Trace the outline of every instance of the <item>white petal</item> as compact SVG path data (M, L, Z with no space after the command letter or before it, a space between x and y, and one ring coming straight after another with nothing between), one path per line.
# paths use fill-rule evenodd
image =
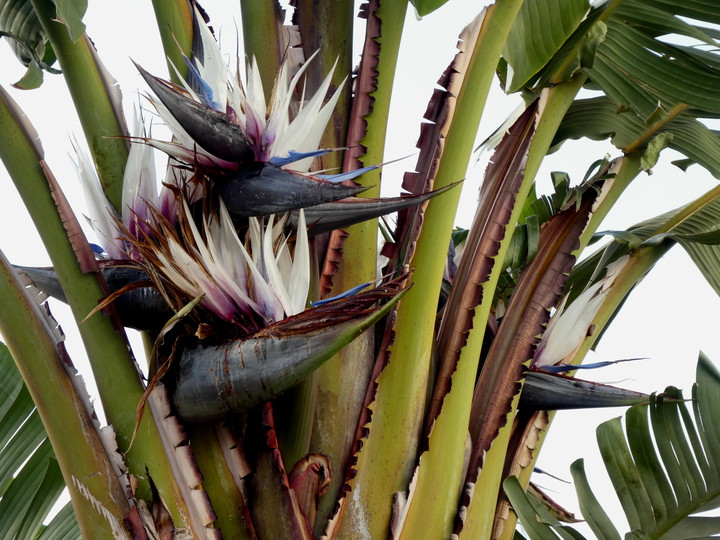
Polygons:
M257 62L254 56L251 63L247 69L247 89L246 96L248 105L258 118L266 118L267 110L263 86Z
M196 8L196 20L200 21L199 27L203 50L203 56L200 61L195 63L203 79L213 90L213 100L221 106L224 113L227 102L227 91L228 69L224 61L216 40L207 26L203 21L204 20Z
M120 234L118 230L114 219L117 215L114 209L103 192L100 181L89 157L75 140L73 144L77 155L76 169L82 185L92 226L102 246L112 259L126 259L123 249L123 242L119 238Z
M143 143L132 142L123 180L122 207L121 211L123 224L130 229L130 221L136 217L143 220L147 218L147 209L148 203L157 206L157 185L152 147ZM134 136L143 137L143 125L141 116L135 112Z
M263 260L265 264L265 268L270 286L277 296L281 303L286 314L290 314L292 308L283 278L277 265L273 251L273 244L272 231L273 217L271 214L268 225L263 236Z
M238 238L238 244L242 253L245 258L252 277L252 282L254 289L254 297L257 303L265 307L266 318L275 321L283 319L283 307L276 294L269 286L265 278L260 269L253 259L257 256L262 265L262 242L259 221L255 218L249 218L250 227L251 247L253 254L252 259ZM253 244L253 236L256 236L256 244Z
M293 315L301 312L305 309L308 295L310 280L310 263L309 246L304 212L301 208L299 216L296 235L296 239L294 259L290 282L289 286L290 300L292 311L288 315Z

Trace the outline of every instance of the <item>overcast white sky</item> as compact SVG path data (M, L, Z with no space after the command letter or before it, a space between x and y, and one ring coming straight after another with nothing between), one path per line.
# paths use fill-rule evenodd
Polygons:
M608 368L586 376L647 392L658 391L671 384L690 390L699 349L705 351L716 363L720 363L719 299L679 246L673 249L635 290L591 359L604 360L647 356L645 361ZM459 30L477 13L478 0L451 0L444 8L420 21L410 14L399 64L396 99L391 115L386 160L414 153L419 123L437 78L451 59ZM165 75L165 66L149 2L135 0L118 3L91 2L87 18L88 31L109 71L117 78L124 93L126 111L130 111L145 87L130 61L131 57L152 73ZM84 203L70 160L70 134L82 139L82 133L61 77L48 75L41 89L25 93L8 87L23 74L6 45L0 44L1 83L26 111L41 136L47 160L75 208L83 212ZM651 176L643 175L633 183L601 229L621 229L685 203L713 187L717 181L697 165L685 173L668 164L671 160L666 154ZM618 409L559 414L547 440L538 466L559 476L569 478L568 465L578 457L587 457L592 478L601 468L593 431L601 420L622 414ZM0 170L0 247L15 264L43 265L49 262L32 225L4 170ZM541 186L548 187L550 170L568 171L577 183L591 162L607 153L614 157L618 152L607 143L573 143L548 159L538 178ZM238 3L207 0L203 2L216 29L220 28L234 51L236 28L240 28ZM489 134L518 103L494 89L480 132L479 141ZM471 167L464 188L462 206L456 222L467 227L473 215L477 192L485 165L484 161ZM68 336L69 347L76 363L82 364L81 346L66 309L56 304L52 308ZM414 158L384 168L385 185L398 186L405 169L413 166ZM574 496L561 484L542 477L536 480L543 486L564 492L556 497L574 509Z

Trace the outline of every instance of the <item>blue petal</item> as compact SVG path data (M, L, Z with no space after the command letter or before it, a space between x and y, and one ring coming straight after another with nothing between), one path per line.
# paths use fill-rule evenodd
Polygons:
M373 282L366 282L366 283L359 285L348 290L336 296L310 303L314 307L322 306L333 301L348 297L354 295L370 285Z
M90 246L92 250L95 254L100 255L105 254L105 250L100 246L96 244L92 243L89 243Z
M538 371L549 373L562 373L582 369L595 369L610 366L622 362L641 360L645 358L634 358L630 359L625 359L613 361L605 361L587 364L573 365L562 365L544 366L538 369Z
M274 165L281 167L300 160L310 157L317 157L333 151L335 149L321 149L311 152L295 152L294 150L290 150L287 157L282 157L276 156L271 158L269 162Z
M376 169L380 167L379 165L373 165L354 170L349 172L331 175L314 175L318 178L329 181L335 183L340 183L347 180L351 180L355 178L360 176L366 172Z
M219 104L214 99L214 93L211 87L200 75L193 63L185 56L182 56L189 69L189 71L187 79L192 89L197 93L203 104L215 110L222 112L224 112Z

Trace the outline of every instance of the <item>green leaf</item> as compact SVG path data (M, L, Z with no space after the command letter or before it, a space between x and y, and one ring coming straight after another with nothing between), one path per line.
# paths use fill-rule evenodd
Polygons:
M60 467L55 457L49 455L46 459L46 467L40 483L33 497L30 497L24 486L21 487L22 491L22 497L29 501L29 503L25 510L24 517L17 534L17 538L24 538L31 539L36 537L44 519L48 514L54 505L56 501L65 488L65 484Z
M46 495L40 490L49 490L48 494L56 498L64 487L57 463L52 456L52 447L46 438L36 450L11 483L0 501L0 538L34 538L38 531L34 530L28 531L26 527L34 524L36 529L43 517L51 509L46 505L34 504L36 496L42 498ZM33 509L38 512L44 511L45 514L39 513L34 516L29 513ZM56 470L50 470L52 461L55 465ZM24 537L20 535L22 529L27 531ZM24 526L27 517L27 526ZM59 477L61 484L57 483Z
M445 4L449 0L410 0L417 12L420 17L424 16L436 10ZM398 16L404 16L402 14Z
M705 21L716 24L720 24L720 13L717 8L717 3L713 0L688 0L684 1L674 0L638 0L640 4L646 5L649 4L678 15L698 20Z
M570 470L574 481L579 503L579 507L583 516L592 530L599 540L620 540L620 536L612 521L605 512L590 488L585 472L584 465L584 460L579 459L572 463Z
M62 540L77 539L81 538L81 534L75 516L71 503L67 503L42 531L38 537L38 540Z
M670 34L681 35L696 39L710 45L716 45L715 39L710 34L713 30L695 26L677 17L668 16L668 12L657 7L654 2L636 1L622 3L612 16L616 19L631 23L635 27L650 35L659 36ZM677 6L673 6L673 11L677 13Z
M673 134L668 132L664 132L651 139L641 159L641 165L643 170L650 171L656 164L659 158L660 152L670 144L673 138Z
M628 520L635 531L644 533L649 538L689 538L705 534L713 522L696 518L694 514L707 508L707 503L720 497L720 482L716 464L710 464L706 459L716 460L720 446L720 441L707 432L716 430L715 412L720 402L720 373L702 354L699 361L693 403L696 415L694 422L678 390L671 387L650 406L636 406L629 410L626 416L627 437L633 450L633 459L624 463L621 473L626 484L633 478L634 491L621 497ZM619 474L614 462L619 450L625 447L624 436L616 429L620 422L617 418L598 427L598 438L603 438L612 449L604 448L603 456L611 476ZM645 418L649 414L652 436ZM621 483L613 479L616 488ZM646 493L650 499L644 499Z
M689 54L671 44L660 41L636 28L614 19L608 22L608 34L598 50L593 67L586 71L594 82L599 85L616 104L631 106L643 119L648 119L660 106L669 108L679 102L701 110L717 114L720 110L720 98L716 90L720 81L720 70L700 61L700 57Z
M17 368L6 346L0 342L0 379L2 383L0 390L0 495L0 538L35 539L41 527L42 521L49 512L65 487L65 483L39 416ZM66 519L67 525L77 530L77 524L72 510Z
M674 136L667 142L669 147L683 154L693 162L702 165L716 177L720 179L720 138L704 124L687 114L681 114L665 123L662 119L658 123L646 122L629 110L618 110L618 106L607 97L598 97L575 101L564 118L553 142L553 152L566 140L585 137L595 140L603 140L609 138L616 147L623 150L631 145L643 140L643 135L647 133L670 133Z
M646 492L639 473L634 466L628 445L624 438L620 418L616 418L600 425L597 429L597 439L599 448L609 475L629 523L631 529L647 530L653 525L650 499Z
M720 239L718 239L720 218L720 195L715 195L715 198L710 197L710 201L702 205L692 203L684 208L698 207L678 222L667 234L679 243L687 252L715 291L720 295ZM678 214L684 209L679 209L673 213Z
M87 9L87 0L53 0L56 6L57 14L57 20L63 23L67 28L72 41L76 41L81 38L85 31L85 26L82 20Z
M679 540L696 539L710 537L716 538L719 530L720 532L720 517L690 517L684 520L665 535L663 536L663 540Z
M1 448L0 453L0 490L4 490L9 486L12 481L12 477L34 450L46 437L41 421L37 412L33 411L31 415L25 418L21 428L16 431L8 443Z
M13 406L17 400L24 387L22 379L19 372L15 368L14 362L9 352L5 346L0 343L0 371L3 375L2 384L0 387L0 425L5 425L6 421L5 416ZM1 435L0 437L0 448L3 445ZM27 406L31 409L31 404Z
M541 521L536 512L535 508L516 477L512 476L503 481L503 488L520 520L532 540L557 540L558 537L547 523Z
M506 89L508 93L519 90L552 59L571 34L575 31L589 9L588 0L526 0L510 32L503 55L509 65L508 74L512 73Z
M12 85L16 88L25 90L36 89L43 83L43 72L37 62L33 61L29 63L28 68L24 76L17 82Z
M34 61L39 63L43 60L54 59L46 36L39 20L29 0L5 0L0 11L0 35L11 38L9 45L15 55L23 64L27 66Z

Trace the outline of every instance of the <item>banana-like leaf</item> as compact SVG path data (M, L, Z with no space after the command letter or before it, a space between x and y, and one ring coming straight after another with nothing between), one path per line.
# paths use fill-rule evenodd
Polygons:
M224 417L234 412L246 410L275 397L297 384L314 370L385 315L404 294L396 281L369 291L306 311L265 328L256 334L245 339L214 346L199 344L185 349L180 358L173 399L179 415L187 421L205 421Z
M624 2L616 9L614 17L630 23L648 35L659 36L670 34L686 36L713 46L718 35L710 28L705 28L693 25L678 17L669 17L667 6L664 8L657 2L644 0L642 1ZM700 17L694 18L710 22L707 17L712 15L714 9L706 12ZM679 16L679 2L670 9ZM712 54L708 59L717 58L717 54ZM698 48L697 53L703 50Z
M602 140L610 138L615 146L624 150L637 141L649 130L655 134L666 133L672 134L672 138L667 142L669 147L683 154L694 163L698 163L707 169L716 177L720 177L720 137L699 121L688 114L681 114L667 122L663 119L657 122L646 122L629 110L618 111L618 105L604 95L603 97L578 100L573 104L564 118L553 142L553 150L558 148L561 143L568 139L577 139L585 137L595 140Z
M157 331L172 317L173 312L156 289L148 286L142 286L135 288L131 288L116 298L113 303L124 326L138 330ZM116 293L126 287L145 282L150 283L150 279L145 272L137 268L108 266L100 270L107 284L109 293ZM15 268L26 274L41 291L50 296L63 302L68 303L56 272L52 267L28 267L16 266Z
M720 239L717 238L717 234L720 229L720 198L717 198L703 208L685 219L681 220L669 233L669 237L678 242L687 252L715 291L720 295Z
M571 291L569 301L571 301L590 284L596 281L606 266L631 251L646 246L665 244L667 250L677 241L689 254L711 286L720 294L720 243L718 237L720 214L720 188L716 187L695 200L681 207L637 224L622 233L612 232L615 240L580 263L573 271L568 282L568 287Z
M549 62L582 21L589 8L589 2L585 0L525 0L508 38L503 56L509 65L506 91L515 92L521 88Z
M57 12L57 20L66 26L72 40L76 41L81 38L85 31L85 26L82 20L87 9L88 0L53 0L55 4Z
M63 490L65 483L35 407L10 354L5 345L0 343L0 431L0 491L3 495L0 501L0 534L3 538L34 539L43 528L42 523ZM73 512L67 517L69 529L79 533Z
M650 399L648 395L590 381L582 380L562 375L530 371L526 377L520 400L520 408L532 410L554 410L626 406L646 402Z
M71 503L67 503L46 526L38 537L38 540L63 540L81 538L81 533L79 529Z
M449 0L410 0L413 5L417 11L418 15L422 17L438 9L444 5Z
M693 0L689 2L674 0L642 0L643 5L649 3L665 10L674 12L681 16L716 24L720 24L720 14L717 9L717 3L713 0Z
M295 173L267 163L253 163L242 167L229 179L218 179L222 199L233 218L269 215L340 200L360 193L370 188L361 186L347 186L316 177Z
M221 159L236 162L244 162L253 160L253 153L244 136L239 125L228 121L226 115L200 104L188 96L186 92L177 86L152 75L136 64L137 68L147 84L185 131L204 149Z
M718 460L720 453L720 421L716 413L720 403L720 372L701 352L699 360L691 407L683 402L681 393L671 386L649 404L634 406L625 414L625 430L619 417L599 425L597 432L598 442L605 466L622 505L631 530L624 538L678 540L692 538L708 538L720 532L720 518L696 515L720 507L720 471ZM505 482L505 490L531 538L584 538L571 528L558 529L560 524L538 509L524 493L515 479L511 478ZM577 487L581 511L597 538L619 540L621 536L589 487L582 460L577 460L570 468Z
M691 49L679 49L670 42L656 38L655 31L637 27L632 20L625 20L622 12L614 14L607 22L608 28L606 38L599 47L592 66L586 70L592 81L596 84L619 105L632 107L639 115L646 119L653 115L659 107L670 108L678 103L683 103L699 110L715 114L720 113L720 101L715 90L720 79L720 72L717 67L705 61L706 55L695 54ZM676 25L675 6L672 11L664 11L667 26ZM643 6L645 0L631 0L629 6ZM663 11L658 10L655 14L656 18L662 20Z
M56 73L59 73L50 67L56 60L53 50L30 1L26 0L6 0L0 3L0 37L4 37L9 40L10 47L15 55L28 69L22 79L13 86L23 89L37 88L43 82L43 69Z

